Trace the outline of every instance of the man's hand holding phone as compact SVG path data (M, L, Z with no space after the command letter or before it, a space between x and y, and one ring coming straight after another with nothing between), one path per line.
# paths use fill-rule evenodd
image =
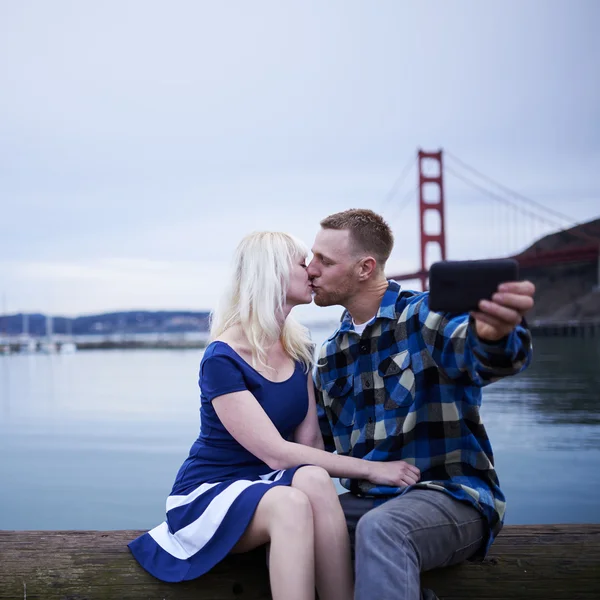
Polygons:
M491 300L480 300L478 310L470 313L475 320L476 331L479 338L491 341L497 341L510 334L513 329L521 322L525 313L533 307L534 303L533 297L536 287L529 281L502 282L498 287L498 291L492 295Z
M517 260L512 259L496 259L492 260L460 261L444 261L433 264L430 270L430 287L429 306L431 310L459 314L469 313L475 320L476 332L481 339L492 341L500 340L511 332L522 320L525 313L533 307L535 287L530 281L519 281Z

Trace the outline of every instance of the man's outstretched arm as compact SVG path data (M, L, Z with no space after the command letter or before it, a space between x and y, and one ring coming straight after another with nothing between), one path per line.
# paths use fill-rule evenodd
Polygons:
M490 301L485 300L480 302L479 310L470 314L454 315L429 311L427 297L420 301L418 310L422 337L437 366L451 379L467 378L475 385L482 386L508 375L513 375L523 370L530 362L532 349L531 334L523 322L524 315L533 305L534 286L530 281L503 283Z

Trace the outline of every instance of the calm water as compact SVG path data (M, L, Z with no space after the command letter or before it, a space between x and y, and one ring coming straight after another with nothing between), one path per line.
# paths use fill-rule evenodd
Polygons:
M162 522L164 505L176 472L198 432L197 372L202 351L87 351L70 355L0 356L0 529L145 529ZM484 421L492 441L501 483L508 498L507 523L600 522L600 344L598 340L560 339L537 339L535 362L525 374L489 386L484 393ZM314 332L314 338L322 339L321 332Z

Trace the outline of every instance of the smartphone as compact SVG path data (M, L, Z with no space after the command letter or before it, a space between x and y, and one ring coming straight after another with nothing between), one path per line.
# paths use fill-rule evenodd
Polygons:
M456 313L466 313L478 309L478 302L483 299L490 299L497 290L499 283L518 280L518 262L513 259L493 259L491 260L456 261L443 261L432 264L429 271L429 306L432 311Z

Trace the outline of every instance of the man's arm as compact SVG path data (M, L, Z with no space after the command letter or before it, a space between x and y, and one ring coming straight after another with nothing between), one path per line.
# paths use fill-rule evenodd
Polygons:
M501 285L491 301L480 301L480 310L469 315L452 315L429 311L427 295L420 300L418 310L422 337L437 366L451 379L468 378L474 385L483 386L502 377L515 374L525 369L531 359L531 333L523 324L523 316L533 305L534 286L529 282L513 282Z

